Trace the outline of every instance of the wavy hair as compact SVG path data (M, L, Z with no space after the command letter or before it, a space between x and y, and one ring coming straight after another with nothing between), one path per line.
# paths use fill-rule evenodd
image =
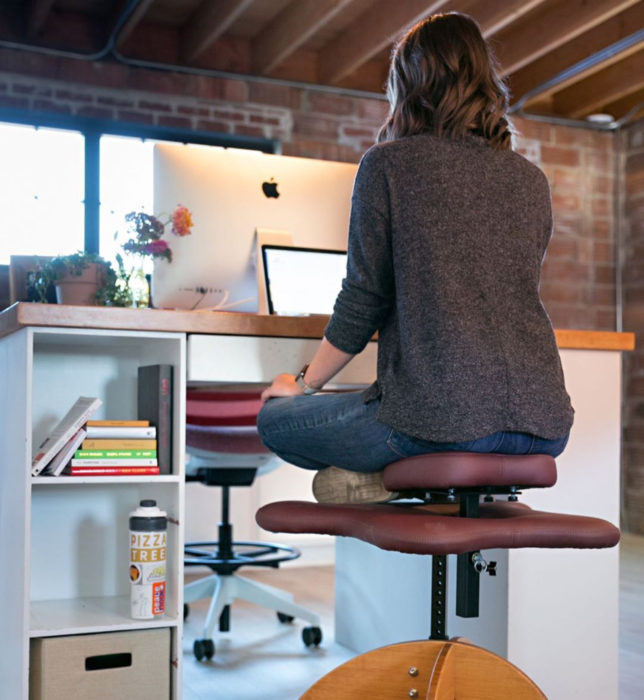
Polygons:
M476 22L469 16L454 11L429 17L412 27L397 44L393 51L387 84L387 94L390 104L390 114L378 133L378 142L426 132L458 140L469 134L482 135L495 149L511 149L512 125L507 115L508 103L508 90L500 76L496 61Z

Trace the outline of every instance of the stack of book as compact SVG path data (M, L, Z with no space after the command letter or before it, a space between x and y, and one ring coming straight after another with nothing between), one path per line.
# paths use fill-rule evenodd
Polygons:
M84 429L86 433L68 464L63 470L63 474L73 476L95 476L154 475L159 474L157 455L156 427L151 425L149 420L88 420Z

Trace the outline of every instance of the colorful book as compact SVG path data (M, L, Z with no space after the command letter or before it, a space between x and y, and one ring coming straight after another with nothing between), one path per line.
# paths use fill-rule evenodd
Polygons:
M101 400L95 397L84 397L80 396L67 413L59 422L50 434L35 452L32 462L32 476L37 476L42 471L69 440L86 422L102 404Z
M62 448L54 457L41 473L44 475L58 476L70 461L86 435L86 431L82 428L79 428Z
M110 467L99 467L91 468L83 467L69 466L64 469L63 474L70 476L112 476L159 475L159 466L140 467L134 466Z
M118 427L146 427L150 425L149 421L145 420L90 420L86 422L88 426Z
M137 418L149 420L151 424L157 428L157 456L161 475L172 473L172 426L173 418L172 414L173 394L173 366L169 364L158 364L138 367Z
M86 450L139 450L157 450L157 441L154 439L143 439L95 438L85 439L81 445L81 449Z
M156 426L140 427L99 426L87 426L87 432L88 438L114 438L127 439L156 438Z
M156 459L157 455L156 450L93 450L77 449L72 456L76 459L122 459L139 458Z
M88 459L90 458L78 459L72 458L70 462L71 466L82 466L87 468L96 467L113 467L128 466L135 467L158 466L157 459L139 458L117 459Z

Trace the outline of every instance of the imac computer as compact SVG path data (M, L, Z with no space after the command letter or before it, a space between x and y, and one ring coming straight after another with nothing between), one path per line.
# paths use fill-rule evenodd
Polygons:
M261 310L259 303L258 267L261 263L261 243L290 243L294 246L346 250L351 196L357 166L352 164L267 154L248 150L174 144L157 144L154 148L154 209L155 213L172 212L179 203L191 210L194 223L191 236L181 237L165 234L174 256L171 264L164 260L155 260L152 287L152 302L156 308L209 309L254 312Z

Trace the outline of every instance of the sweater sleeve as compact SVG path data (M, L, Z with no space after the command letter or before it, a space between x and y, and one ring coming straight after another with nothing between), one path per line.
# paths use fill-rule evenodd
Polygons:
M389 195L381 152L376 146L366 153L361 162L356 177L352 199L348 245L347 272L335 304L333 313L325 330L325 336L330 343L344 352L355 354L362 350L376 331L381 327L391 311L394 295L394 279L389 216Z

